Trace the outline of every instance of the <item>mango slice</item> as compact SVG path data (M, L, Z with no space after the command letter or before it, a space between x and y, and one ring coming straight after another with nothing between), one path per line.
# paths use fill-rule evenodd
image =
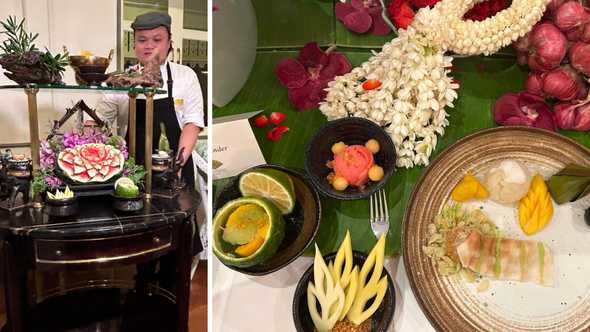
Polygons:
M235 253L243 257L249 256L256 252L264 243L269 227L269 223L267 223L258 229L254 238L254 239L246 244L242 245L235 249Z
M486 188L482 185L476 177L469 173L464 176L464 177L455 187L451 193L451 198L458 202L464 202L468 201L472 199L486 199L489 197L489 193Z
M351 307L347 315L348 319L355 324L359 325L372 316L381 304L387 290L388 286L387 276L381 277L383 270L385 246L385 235L382 235L375 246L371 251L361 269L359 277L357 294ZM373 298L373 302L370 307L365 310L366 303Z
M356 295L358 282L359 270L356 266L353 268L354 263L353 259L351 239L349 231L347 230L345 237L339 248L333 263L331 261L328 267L334 279L339 282L345 293L345 305L340 314L339 320L344 319L350 308Z
M342 310L345 304L345 294L338 281L334 280L325 262L319 249L316 244L315 248L314 269L314 281L308 284L307 292L308 308L313 322L319 332L327 332L331 330L339 319ZM317 302L319 302L321 313L317 310Z
M553 215L554 210L553 205L548 189L542 176L537 173L533 178L529 190L525 196L520 200L518 208L518 214L519 224L524 233L528 235L531 235L536 233L543 229L550 221Z
M263 208L255 204L247 204L240 206L230 214L224 228L223 236L223 240L234 245L243 245L253 241L259 228L269 223L269 216Z

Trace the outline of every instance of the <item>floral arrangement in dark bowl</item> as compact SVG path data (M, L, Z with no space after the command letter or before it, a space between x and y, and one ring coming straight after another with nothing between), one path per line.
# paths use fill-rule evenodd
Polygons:
M56 190L63 187L69 183L78 185L91 184L109 183L121 177L128 177L137 185L141 185L146 172L143 166L135 164L134 158L129 158L126 143L123 137L115 135L109 136L105 130L75 131L67 131L62 135L57 135L40 142L40 169L34 173L32 185L33 195Z

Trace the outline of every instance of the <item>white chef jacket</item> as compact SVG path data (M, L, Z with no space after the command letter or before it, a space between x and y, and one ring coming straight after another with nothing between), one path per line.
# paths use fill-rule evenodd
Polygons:
M160 89L167 91L167 82L168 76L166 66L169 63L173 81L173 96L176 114L181 130L187 123L193 123L202 129L204 127L203 116L203 104L202 91L196 74L190 67L172 62L166 62L160 66L161 73L164 84ZM127 129L129 105L129 96L125 93L105 93L96 108L97 114L102 120L107 122L111 128L115 120L117 120L117 133L121 136L125 136ZM154 95L155 100L168 97L167 93ZM145 99L144 95L138 94L137 99Z

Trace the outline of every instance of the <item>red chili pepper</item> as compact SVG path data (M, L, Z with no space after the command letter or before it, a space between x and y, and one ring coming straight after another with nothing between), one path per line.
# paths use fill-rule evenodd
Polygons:
M269 119L271 123L276 125L280 124L284 120L286 116L284 113L278 112L272 112L270 115Z
M370 80L366 80L362 85L362 88L365 90L372 90L377 88L381 86L382 85L381 81L374 79L368 79Z
M279 140L284 133L290 130L288 126L279 126L272 129L267 132L266 137L270 140L274 142Z
M254 124L258 127L262 127L266 126L269 122L269 120L267 116L262 114L262 115L257 116L254 120Z

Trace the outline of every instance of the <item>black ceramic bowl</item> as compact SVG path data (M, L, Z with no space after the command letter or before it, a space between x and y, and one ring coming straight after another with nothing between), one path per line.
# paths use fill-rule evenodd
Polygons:
M311 265L303 275L298 283L294 294L293 305L293 316L295 327L298 332L312 332L316 330L308 310L307 293L308 283L313 280L313 265ZM382 272L387 275L388 281L388 288L380 306L371 318L371 332L386 332L393 318L395 310L395 295L394 286L391 277L385 267ZM354 264L359 266L359 270L367 258L367 255L353 250ZM323 257L327 265L335 258L336 254L334 253ZM367 302L370 305L372 301Z
M113 209L122 212L133 212L141 210L144 208L144 196L145 195L141 194L137 197L133 198L128 198L122 197L112 194L113 199L112 204Z
M79 85L84 85L88 86L99 85L103 82L108 79L108 75L101 73L86 73L82 72L80 73L76 73L75 77L76 81Z
M293 212L283 216L285 223L285 236L277 251L271 258L264 262L254 266L243 268L227 265L229 268L242 273L252 275L266 275L285 267L301 255L314 238L318 230L321 216L321 209L319 195L306 177L300 172L277 165L261 165L249 169L240 174L241 175L253 170L261 168L270 168L285 172L290 176L293 181L296 198L296 203ZM215 212L228 202L235 199L242 197L239 188L239 176L234 179L225 187L221 191L214 203L214 207Z
M75 196L71 198L61 200L51 199L45 196L45 200L46 204L45 207L45 211L48 215L55 216L70 216L74 215L78 213L78 202Z
M312 182L319 191L330 197L343 200L350 200L361 199L369 196L383 186L394 171L396 157L395 148L392 139L380 126L366 119L353 117L349 117L328 122L320 128L308 143L305 152L305 168ZM384 177L378 182L369 181L362 189L350 186L343 191L338 191L334 189L327 179L328 174L333 171L325 165L329 160L333 160L334 156L331 150L333 144L341 141L348 145L363 145L370 139L375 139L379 142L380 150L374 157L375 163L384 169Z

